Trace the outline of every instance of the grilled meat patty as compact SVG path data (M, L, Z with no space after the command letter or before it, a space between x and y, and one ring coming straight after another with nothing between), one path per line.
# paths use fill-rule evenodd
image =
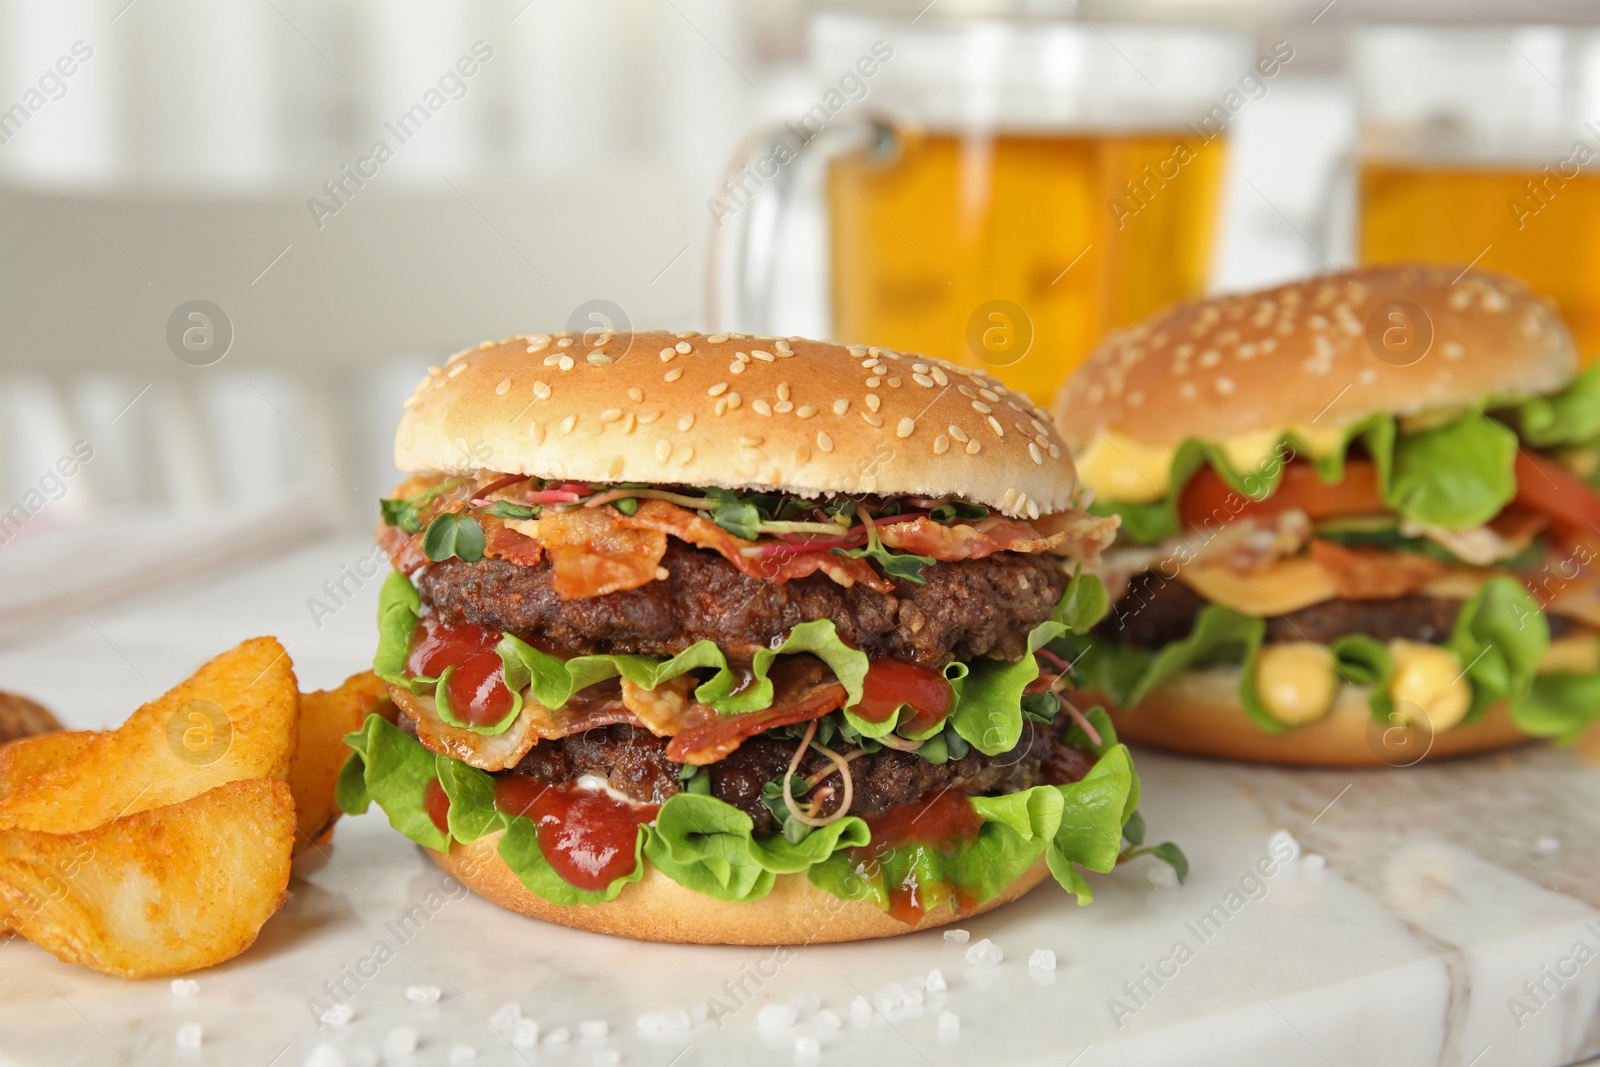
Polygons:
M1094 756L1057 742L1058 727L1027 721L1017 747L991 758L975 751L938 766L913 753L889 749L858 756L848 762L854 788L850 813L867 817L948 789L973 794L1017 792L1042 783L1060 784L1081 779L1093 765ZM570 784L586 774L604 777L615 790L642 802L659 803L680 791L679 766L666 758L667 740L632 725L612 725L536 745L510 773L530 775L552 785ZM707 767L711 794L751 816L756 834L772 833L782 828L761 797L764 783L781 778L799 741L762 736L747 739L734 753ZM832 789L821 811L830 815L841 802L842 779L836 770L819 781L817 790ZM832 763L814 751L808 751L797 773L804 777L824 771ZM847 758L856 748L846 744L835 750Z
M951 660L969 661L982 656L1013 661L1024 655L1027 632L1050 615L1065 586L1066 575L1054 558L1003 551L982 559L935 563L924 572L925 584L896 579L893 593L880 593L859 585L847 588L819 573L779 584L745 576L718 554L670 539L662 564L671 576L634 589L596 597L562 600L554 593L548 559L529 567L488 558L473 562L452 559L425 567L416 577L422 594L448 623L468 622L526 636L534 635L579 653L627 653L670 656L705 638L715 642L730 658L744 659L782 639L795 625L817 619L833 619L844 641L874 656L903 659L941 670Z
M1365 633L1383 642L1400 639L1439 644L1448 640L1463 601L1423 596L1406 596L1397 598L1372 600L1331 600L1279 616L1266 618L1266 643L1306 641L1326 645L1341 635ZM1137 590L1121 599L1094 632L1131 647L1158 648L1188 636L1206 600L1180 580L1135 578L1130 588ZM1574 624L1561 616L1547 615L1552 640L1572 631Z

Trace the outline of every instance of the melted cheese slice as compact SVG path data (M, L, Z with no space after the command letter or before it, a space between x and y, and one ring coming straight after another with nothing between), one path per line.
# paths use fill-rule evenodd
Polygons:
M1178 447L1148 445L1113 431L1104 431L1075 458L1080 480L1095 491L1096 498L1103 502L1148 503L1164 499L1171 490L1171 467ZM1278 442L1291 435L1314 459L1336 454L1347 442L1344 427L1326 427L1297 423L1280 429L1250 432L1215 442L1237 471L1265 470L1276 454Z
M1307 555L1281 561L1256 571L1241 573L1225 566L1196 563L1179 570L1179 578L1209 602L1220 604L1246 615L1265 618L1285 614L1337 597L1337 586L1333 577Z

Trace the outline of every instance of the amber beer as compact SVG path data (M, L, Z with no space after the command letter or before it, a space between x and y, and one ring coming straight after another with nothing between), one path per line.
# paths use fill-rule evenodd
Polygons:
M1170 302L1204 292L1225 153L1225 137L1182 132L965 135L937 133L902 137L900 154L886 164L860 154L833 160L827 176L834 336L939 356L992 370L1008 384L1048 403L1064 378L1109 329L1138 321ZM1032 330L1027 354L1014 362L1007 346ZM973 338L987 336L994 347L983 360L974 350ZM1024 313L1025 321L1010 321L1012 306Z
M1410 161L1369 160L1360 165L1360 260L1367 265L1409 260L1468 263L1513 274L1558 303L1587 361L1600 355L1600 177L1582 166L1596 155L1579 141L1572 156L1537 166L1478 166Z

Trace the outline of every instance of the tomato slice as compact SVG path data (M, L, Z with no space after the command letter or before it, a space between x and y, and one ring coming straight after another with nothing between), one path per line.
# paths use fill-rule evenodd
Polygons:
M1230 487L1211 466L1202 466L1181 493L1178 514L1186 525L1195 526L1206 522L1225 523L1244 516L1270 516L1292 509L1301 509L1313 520L1387 512L1378 483L1376 467L1370 460L1350 459L1345 462L1343 480L1334 484L1325 484L1310 463L1292 462L1286 465L1277 490L1264 500L1254 501Z
M1558 527L1564 527L1566 532L1600 535L1600 495L1580 478L1555 461L1525 450L1519 450L1515 464L1516 501L1533 510L1549 515Z

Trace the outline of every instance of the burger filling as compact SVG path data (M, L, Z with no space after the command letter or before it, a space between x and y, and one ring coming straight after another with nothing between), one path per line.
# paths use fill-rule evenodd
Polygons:
M1089 899L1079 867L1105 871L1143 841L1132 765L1102 712L1081 713L1062 695L1071 676L1064 637L1085 632L1106 609L1100 581L1063 565L1094 557L1117 523L1078 512L1020 521L959 498L808 498L681 486L593 485L484 474L411 480L385 504L380 535L397 568L384 587L375 670L388 682L400 715L395 723L375 714L349 741L355 753L340 782L347 811L377 800L400 831L435 850L498 833L497 853L533 893L558 904L603 902L652 866L689 888L727 900L758 900L782 873L805 873L813 884L845 899L870 899L909 923L934 907L972 908L994 897L1042 856L1063 886ZM1176 849L1157 845L1158 854L1182 866Z
M1132 447L1114 464L1097 444L1082 466L1106 490L1092 510L1124 519L1119 544L1105 555L1105 571L1116 605L1078 649L1089 684L1125 707L1134 706L1180 671L1237 666L1241 704L1260 727L1277 732L1320 719L1332 709L1343 685L1362 687L1375 717L1444 729L1473 721L1494 703L1506 703L1519 727L1531 734L1573 740L1600 712L1600 576L1593 564L1600 547L1600 370L1591 369L1561 393L1482 413L1474 409L1436 412L1408 420L1377 414L1335 433L1301 426L1226 442L1187 441L1169 452Z

